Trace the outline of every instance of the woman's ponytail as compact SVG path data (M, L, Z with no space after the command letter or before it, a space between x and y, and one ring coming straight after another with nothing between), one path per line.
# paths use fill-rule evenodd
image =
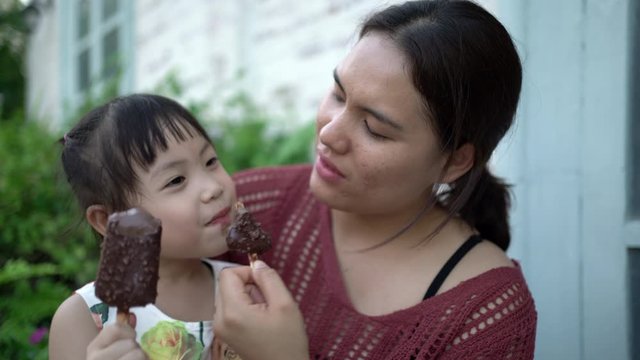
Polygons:
M448 195L455 197L470 191L467 199L457 211L461 218L466 221L469 225L477 229L482 237L494 243L502 249L506 251L510 243L510 232L508 212L510 207L511 201L509 186L501 179L492 175L485 166L480 172L475 182L470 178L467 179L462 189L455 189ZM454 199L453 204L458 203ZM455 211L457 209L449 209Z

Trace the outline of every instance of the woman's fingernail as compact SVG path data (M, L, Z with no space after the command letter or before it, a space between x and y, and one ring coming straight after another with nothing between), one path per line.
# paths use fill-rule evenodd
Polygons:
M257 260L253 262L252 267L255 270L265 269L268 268L267 264L261 260Z

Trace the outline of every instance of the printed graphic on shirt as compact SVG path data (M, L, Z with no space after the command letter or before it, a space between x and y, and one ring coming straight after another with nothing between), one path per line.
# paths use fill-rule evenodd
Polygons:
M203 351L203 345L191 334L188 331L183 323L179 321L160 321L153 327L143 334L141 339L140 346L151 360L160 359L181 359L186 360L199 359Z
M108 321L108 315L109 309L108 305L102 303L98 303L98 304L91 306L90 309L91 314L99 330L103 328L103 324Z

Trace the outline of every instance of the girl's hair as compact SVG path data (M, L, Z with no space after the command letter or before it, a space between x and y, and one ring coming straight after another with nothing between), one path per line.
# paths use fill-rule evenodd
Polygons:
M84 209L94 204L101 204L111 211L123 211L130 207L132 199L136 199L138 180L134 169L136 165L145 170L155 161L158 152L168 149L168 135L180 141L196 136L201 136L211 142L209 136L193 115L175 101L156 95L136 94L117 98L90 111L60 140L63 144L61 160L68 181L80 205Z
M466 0L427 0L409 2L391 7L374 14L364 22L360 34L360 38L370 33L384 33L392 39L407 58L415 88L420 92L432 118L428 119L436 130L443 151L452 152L468 142L475 147L474 165L468 172L450 184L450 190L438 197L438 201L448 210L450 219L456 213L479 231L482 236L506 250L510 242L508 212L510 201L508 186L490 173L487 163L493 151L513 122L521 90L522 70L519 57L509 34L500 22L480 6Z

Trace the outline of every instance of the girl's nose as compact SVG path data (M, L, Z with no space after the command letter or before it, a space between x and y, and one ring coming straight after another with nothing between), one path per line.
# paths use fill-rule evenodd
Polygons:
M205 203L216 199L220 197L223 193L224 189L217 181L213 180L209 180L206 185L202 191L201 196L201 201Z

